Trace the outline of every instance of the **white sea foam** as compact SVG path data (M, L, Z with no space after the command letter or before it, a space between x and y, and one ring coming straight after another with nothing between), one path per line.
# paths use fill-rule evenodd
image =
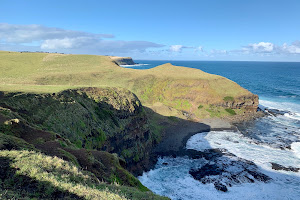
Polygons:
M195 179L188 173L189 169L205 165L207 161L203 159L193 160L186 158L167 158L159 159L154 170L145 173L138 179L146 186L156 193L162 195L167 196L174 200L185 199L191 200L206 199L270 199L297 199L300 195L300 173L283 171L272 170L270 162L277 163L284 166L300 167L299 153L300 149L300 142L292 143L291 150L282 150L271 147L267 145L256 144L254 141L238 132L224 131L211 131L213 132L200 133L193 136L188 140L186 148L201 151L212 148L223 148L239 157L252 161L261 168L261 171L273 179L268 183L257 182L253 183L245 183L238 185L234 185L230 187L228 192L224 193L216 190L213 184L203 184Z
M276 148L273 148L268 145L264 144L257 144L257 142L247 137L244 137L241 133L237 132L223 131L213 131L206 133L200 133L193 136L189 139L187 143L186 148L195 150L202 151L207 148L223 148L239 157L252 161L256 164L264 169L273 171L272 170L270 162L272 162L287 166L300 167L300 162L299 158L295 152L288 150L284 150ZM297 143L293 145L297 152ZM300 177L300 173L296 173L290 172L296 175ZM203 143L209 143L205 145L207 146L202 146Z
M150 65L148 64L136 64L132 65L119 65L122 67L129 68L134 67L143 66Z
M289 102L272 101L266 100L259 100L260 105L262 105L264 107L286 111L288 111L292 113L296 113L300 114L300 104Z
M285 113L284 116L285 116L292 119L299 120L300 122L300 113Z
M300 142L295 142L291 144L291 148L295 155L296 156L300 159ZM300 167L299 165L298 167Z
M190 168L198 164L198 167L206 163L200 160L195 161L183 158L168 158L159 159L155 169L145 173L138 178L142 183L156 193L170 198L174 200L198 200L202 199L211 200L216 200L220 199L229 200L238 200L242 199L249 200L255 199L260 200L264 199L268 200L272 199L284 200L293 199L297 200L300 194L299 178L279 173L273 173L273 180L268 183L263 183L259 182L253 183L246 183L239 185L234 185L230 187L228 192L224 193L216 190L213 184L203 184L192 177L188 172ZM169 163L166 167L163 163Z
M228 188L228 192L224 193L216 190L213 184L203 184L199 181L195 180L189 173L190 169L200 168L209 161L203 159L193 160L186 158L172 158L166 157L158 161L154 169L144 174L138 178L143 184L156 193L162 195L167 196L175 200L222 199L234 200L247 199L259 199L298 200L300 196L300 172L278 170L272 169L272 163L276 163L286 167L293 167L300 168L300 105L295 103L264 100L260 100L260 105L266 108L282 110L289 112L283 115L265 117L256 121L254 127L248 127L243 133L230 131L215 131L199 133L191 137L186 144L186 148L201 151L212 148L217 149L223 149L239 157L253 162L258 166L260 171L273 179L267 183L261 182L236 184Z

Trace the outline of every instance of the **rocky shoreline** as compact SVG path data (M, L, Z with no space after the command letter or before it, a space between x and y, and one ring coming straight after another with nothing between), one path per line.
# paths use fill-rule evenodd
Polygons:
M182 120L178 121L175 125L166 125L164 132L164 136L161 142L153 148L152 154L159 156L173 155L174 156L182 155L182 152L186 152L185 146L189 138L198 133L204 132L215 131L224 131L226 130L235 131L239 130L239 126L250 121L252 121L258 118L266 116L266 113L262 111L258 111L256 112L252 112L245 114L221 119L217 118L213 119L204 119L198 122L187 120Z
M252 183L256 181L267 182L272 179L259 171L257 166L252 162L238 157L228 152L224 149L210 149L202 152L191 149L186 149L186 143L195 134L203 132L218 131L239 131L239 125L252 121L258 118L266 116L266 115L262 110L257 112L252 112L247 115L237 116L233 118L221 119L206 119L199 122L195 122L187 120L183 120L174 125L165 126L165 135L162 141L153 149L151 157L151 165L147 170L154 169L154 168L159 157L164 157L166 156L175 158L178 157L187 157L190 159L204 159L208 161L206 165L196 169L191 169L189 173L191 174L194 179L199 181L204 184L209 183L213 183L216 189L220 191L225 192L233 185L247 182ZM241 170L237 172L228 170L228 167L240 168ZM168 163L164 163L164 165L168 165Z

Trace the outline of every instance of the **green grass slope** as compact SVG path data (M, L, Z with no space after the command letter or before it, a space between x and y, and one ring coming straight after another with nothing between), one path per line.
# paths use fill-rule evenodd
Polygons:
M154 194L141 184L139 180L125 169L126 165L124 160L117 156L119 155L93 149L87 149L81 148L71 142L72 138L67 135L63 136L54 132L40 129L43 128L24 115L23 116L29 119L30 123L25 120L17 107L11 109L0 107L0 199L73 199L167 199ZM42 121L42 116L34 113L35 117L39 116ZM31 110L20 109L25 113ZM70 127L66 124L66 130ZM25 97L21 98L26 101ZM91 142L94 139L90 138Z
M0 54L0 69L3 73L0 74L0 90L5 91L16 91L50 93L60 91L64 89L90 86L97 87L119 87L129 89L137 95L144 105L151 107L156 103L162 103L162 108L157 110L169 110L164 108L165 107L191 113L193 118L219 117L229 115L234 112L227 112L226 109L238 109L236 113L242 113L248 110L256 110L258 103L258 97L254 95L234 82L218 75L209 74L197 69L174 66L170 64L165 64L151 69L145 70L126 69L118 66L110 57L104 56L82 55L51 54L45 53L30 53L8 52L2 51ZM159 114L170 115L175 113L169 112ZM184 117L181 113L176 116Z
M136 174L140 174L144 170L143 166L149 161L149 153L154 144L158 142L159 137L150 126L145 111L138 98L131 92L125 89L113 88L90 88L72 89L53 94L15 93L6 93L0 92L0 114L7 115L12 119L16 118L28 122L32 127L36 127L45 131L56 133L70 142L78 148L83 148L91 150L100 150L112 153L116 153L126 161L127 169ZM44 137L39 141L34 141L39 137L29 134L25 139L34 140L33 143L51 141L52 137ZM24 132L30 132L29 128L20 130L14 129L16 137L25 137ZM3 125L2 132L11 132L10 127L12 126ZM42 135L42 132L37 135Z
M56 157L48 156L40 152L24 150L0 150L0 199L103 199L108 200L143 199L168 199L166 198L157 196L150 192L142 192L137 189L131 187L121 186L117 184L109 184L100 181L91 173L81 169L71 163Z

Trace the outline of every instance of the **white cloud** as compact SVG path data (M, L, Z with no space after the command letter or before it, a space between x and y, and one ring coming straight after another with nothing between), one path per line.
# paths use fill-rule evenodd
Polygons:
M274 44L269 42L258 42L260 43L249 44L249 45L245 47L245 49L251 51L255 53L269 53L273 52L274 48Z
M78 43L78 38L64 38L62 39L48 39L44 41L41 45L41 49L70 49L76 47L74 46L79 46Z
M203 51L203 47L202 46L194 47L190 46L178 45L171 45L169 49L170 52L182 52L183 49L194 49L196 53L198 51L202 52Z
M79 31L67 30L59 28L42 26L43 25L18 25L12 24L0 23L0 39L1 39L8 43L29 43L35 41L45 40L50 39L56 39L73 38L82 37L98 39L101 38L113 38L114 36L110 34L96 34L85 32Z
M212 54L226 54L229 52L226 50L218 50L214 49L209 52Z
M251 44L247 45L249 46L245 46L240 50L234 50L230 52L240 52L248 54L254 53L267 54L300 54L300 43L299 41L295 41L290 45L289 46L286 42L282 45L276 45L272 43L268 42L262 42Z
M286 53L295 54L300 54L300 41L296 41L294 42L290 45L289 45L286 43L283 44L281 48L280 48L282 52Z
M110 34L98 34L79 31L67 30L59 28L49 27L44 26L40 25L17 25L2 23L0 23L0 41L2 44L2 46L8 46L11 50L15 44L16 49L20 47L21 44L24 47L28 46L31 44L40 44L39 48L43 50L50 50L59 51L66 50L73 53L99 53L103 54L122 53L126 53L132 51L144 52L147 48L157 48L165 46L151 42L145 41L132 41L110 40L105 40L105 38L114 38L114 36Z
M203 52L203 48L204 47L200 46L195 49L198 51Z
M172 52L181 52L183 48L186 48L182 45L171 45L169 50Z

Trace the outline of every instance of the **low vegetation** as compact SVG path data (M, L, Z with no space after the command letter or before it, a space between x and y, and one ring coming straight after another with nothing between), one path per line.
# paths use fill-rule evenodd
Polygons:
M230 108L226 109L225 108L226 112L227 112L231 115L236 115L236 112L232 109L228 109Z
M123 156L122 151L125 150L131 153L122 158L126 160L128 166L135 165L141 160L147 160L149 151L159 136L155 128L153 130L149 127L154 124L148 122L146 115L138 98L132 93L125 89L111 88L83 88L81 89L67 90L54 94L37 94L5 93L0 98L0 104L4 107L13 109L18 115L31 124L38 127L43 130L54 132L67 139L78 148L103 150ZM2 125L2 132L10 132L10 126ZM34 142L40 143L45 139L39 139ZM126 138L126 143L122 142Z
M234 98L230 96L227 96L222 99L225 101L234 101Z
M128 199L165 199L154 195L149 192L144 193L136 189L118 185L119 184L108 184L99 180L91 173L80 169L76 166L68 162L56 157L47 156L39 152L23 150L2 150L0 153L1 170L0 185L0 198L3 199L30 199L34 198L53 199L105 199L109 200Z
M80 180L75 183L67 178L65 183L60 176L64 177L63 172L54 178L59 182L53 182L49 185L44 179L38 179L34 176L29 177L23 174L13 179L9 176L2 178L6 185L0 185L3 198L62 198L71 199L75 198L99 199L99 195L104 195L105 199L117 199L121 198L134 199L164 199L155 195L142 185L138 179L124 168L137 172L143 170L142 166L144 162L148 162L148 156L152 146L161 138L161 131L156 124L148 123L145 111L138 99L130 92L124 89L110 88L105 89L93 88L82 88L84 89L69 90L54 94L0 93L0 152L18 150L19 155L24 154L20 151L26 150L40 155L35 159L36 163L29 163L24 159L20 160L22 167L33 165L37 167L31 169L43 173L43 159L54 159L59 158L63 159L63 166L70 165L89 175L95 181L91 183ZM25 185L30 184L32 179L37 180L31 187L34 192L26 190ZM5 168L0 172L11 174L10 168ZM54 172L47 168L46 172L52 176ZM16 187L10 185L6 183L16 183ZM10 161L0 161L1 165L5 162L13 163ZM77 188L77 190L70 189L71 186ZM10 159L18 153L13 153ZM86 193L92 195L81 196ZM32 174L31 170L25 173ZM99 189L102 194L97 194ZM58 162L52 165L60 165Z
M220 76L209 74L197 69L174 66L170 64L163 65L147 70L138 70L119 67L110 57L104 56L80 55L55 54L41 53L24 53L0 51L0 69L3 73L0 74L0 90L7 91L19 91L41 93L56 93L62 90L66 89L82 87L119 87L128 89L136 94L143 103L151 108L155 103L159 102L166 106L171 107L179 111L193 113L195 118L202 118L211 115L206 109L197 109L200 104L204 106L212 104L217 105L221 104L225 101L232 101L239 98L245 97L253 97L251 93L232 81ZM184 118L180 113L175 117ZM170 116L174 114L168 113L164 116Z

